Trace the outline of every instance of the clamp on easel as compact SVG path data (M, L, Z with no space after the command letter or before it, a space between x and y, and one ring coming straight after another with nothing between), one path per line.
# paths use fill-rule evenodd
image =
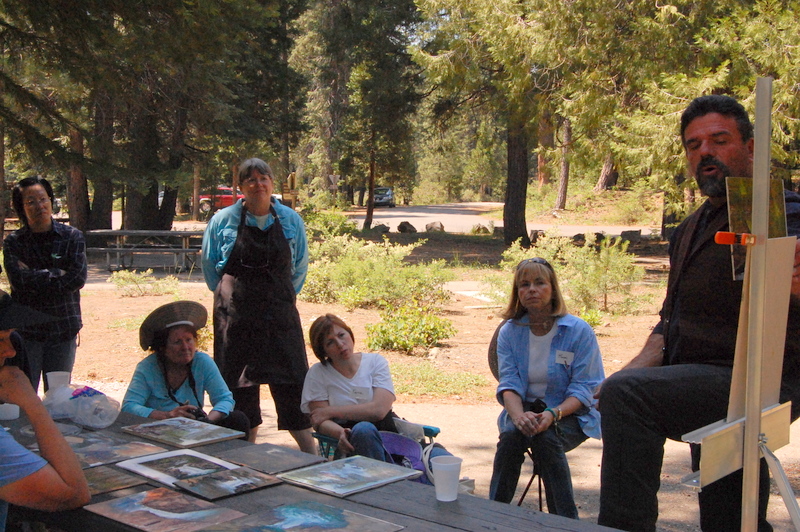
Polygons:
M751 246L756 244L756 236L748 233L744 233L724 232L720 231L715 234L715 243L723 245L742 245Z

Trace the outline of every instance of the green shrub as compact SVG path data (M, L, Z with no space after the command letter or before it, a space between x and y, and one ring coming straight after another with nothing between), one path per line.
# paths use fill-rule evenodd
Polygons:
M413 265L403 261L423 241L407 245L393 245L385 239L380 243L361 241L347 234L313 242L309 246L311 264L304 288L299 297L306 301L320 303L341 303L349 309L395 307L412 302L417 305L435 306L449 299L449 293L444 288L444 283L453 277L453 273L447 269L444 261Z
M397 308L390 308L381 312L381 319L379 323L366 325L368 348L375 350L387 349L411 353L416 347L429 348L435 346L440 341L453 336L456 332L451 322L436 315L431 308L415 306L404 306Z
M603 320L603 316L601 311L597 309L585 309L584 307L578 315L578 316L585 321L594 329L598 328L602 324Z
M303 213L303 218L309 238L324 238L341 235L352 234L356 233L358 229L356 222L341 213L329 212L308 211Z
M518 242L503 253L502 267L507 271L512 271L522 259L534 256L542 257L554 266L563 293L572 305L589 311L600 307L605 312L631 312L631 302L625 299L630 295L633 284L641 280L645 270L635 264L635 256L627 252L629 243L619 238L605 238L597 245L594 233L586 233L584 245L576 245L571 238L547 235L538 239L536 245L530 249L523 249Z
M157 279L152 276L153 270L149 269L142 272L123 270L113 272L106 282L110 282L114 284L117 290L121 291L122 297L135 297L153 295L178 294L180 288L179 281L175 276L168 276L161 279Z

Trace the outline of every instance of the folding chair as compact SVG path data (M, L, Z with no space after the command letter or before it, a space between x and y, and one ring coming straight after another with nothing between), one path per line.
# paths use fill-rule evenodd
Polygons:
M541 512L543 509L543 486L541 477L538 466L529 447L526 451L527 456L530 458L532 466L532 474L528 482L526 487L520 497L517 505L520 506L524 500L534 481L538 477L538 487L539 509ZM490 369L495 379L499 381L498 357L497 352L497 342L500 329L505 323L505 319L497 327L490 342L488 353L488 361Z
M433 442L434 438L439 435L440 431L438 427L427 425L421 425L409 422L400 418L395 418L395 423L399 433L421 442L424 443L423 447ZM338 439L318 432L313 432L312 436L317 439L320 456L329 461L334 460L338 443ZM417 430L421 427L421 431Z

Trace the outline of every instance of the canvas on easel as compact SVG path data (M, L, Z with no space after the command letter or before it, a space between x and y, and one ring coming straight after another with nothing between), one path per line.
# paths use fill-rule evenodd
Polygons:
M729 177L725 180L727 184L727 199L730 231L739 234L753 234L752 222L753 178ZM783 182L778 179L769 179L768 238L781 238L787 235L785 199L783 192ZM731 245L731 250L733 278L737 280L743 280L746 250L745 246Z

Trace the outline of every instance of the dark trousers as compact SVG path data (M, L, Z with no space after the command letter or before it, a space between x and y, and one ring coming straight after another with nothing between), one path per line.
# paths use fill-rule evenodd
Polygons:
M599 402L603 440L599 524L628 531L655 531L658 514L657 492L659 488L665 438L680 441L682 435L726 417L732 368L709 365L687 364L625 370L615 373L603 383ZM699 498L702 530L715 532L738 531L741 526L741 493L742 475L740 470L702 489ZM759 513L759 531L773 530L766 520L766 509L769 492L769 479L762 459Z
M578 520L578 512L574 500L570 469L565 453L569 452L588 438L581 429L577 416L567 416L559 423L560 435L552 426L546 431L529 438L516 429L501 433L494 459L489 498L496 501L510 503L513 499L526 453L526 449L530 448L544 484L548 512Z

